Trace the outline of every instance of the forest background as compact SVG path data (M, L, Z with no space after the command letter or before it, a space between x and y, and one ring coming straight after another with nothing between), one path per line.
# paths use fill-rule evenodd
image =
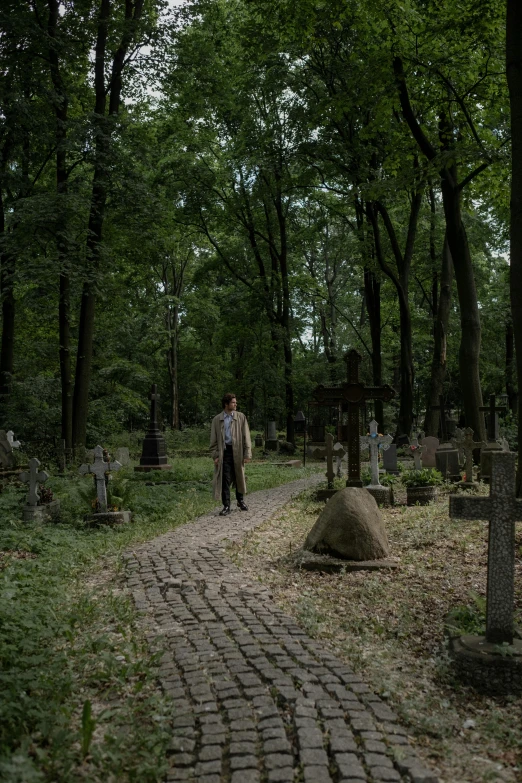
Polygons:
M353 0L199 0L176 5L160 0L5 0L0 11L0 273L2 324L0 352L0 425L29 441L64 439L68 448L94 445L110 434L146 426L150 383L159 384L164 423L174 429L205 425L219 409L222 392L232 390L256 429L274 417L293 441L293 418L318 384L345 380L344 351L355 346L362 354L361 378L368 384L392 383L398 393L394 403L373 412L387 432L436 431L438 414L429 410L442 393L482 440L485 434L480 406L490 393L504 394L510 413L505 423L515 449L518 394L515 342L522 339L522 226L519 192L522 101L520 10L500 0L412 0L400 3Z

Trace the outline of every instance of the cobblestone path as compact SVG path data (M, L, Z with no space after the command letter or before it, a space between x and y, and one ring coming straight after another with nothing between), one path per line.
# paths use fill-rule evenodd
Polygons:
M437 783L438 778L417 759L394 712L346 665L311 638L273 603L269 591L258 583L252 583L228 560L223 549L229 541L240 541L243 535L266 521L294 496L323 477L319 476L248 495L249 512L236 511L224 519L213 512L145 544L127 556L128 582L138 608L146 612L150 642L165 649L160 670L161 687L174 699L173 733L168 781L190 781L194 783L344 783L360 781L411 781L415 783Z

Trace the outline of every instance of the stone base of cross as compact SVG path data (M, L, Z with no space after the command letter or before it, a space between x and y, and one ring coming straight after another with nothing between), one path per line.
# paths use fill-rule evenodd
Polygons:
M378 424L376 420L372 420L369 425L370 429L369 435L364 436L360 436L359 440L361 444L366 444L369 448L370 455L371 483L369 486L373 487L382 488L379 479L379 449L387 449L394 439L389 435L382 435L378 433Z
M106 474L110 472L116 472L123 466L118 462L105 462L103 458L104 450L99 444L94 450L94 464L90 465L86 464L82 465L79 469L79 474L85 474L89 473L94 475L96 488L97 500L97 509L99 513L103 514L107 513L107 502L106 479Z

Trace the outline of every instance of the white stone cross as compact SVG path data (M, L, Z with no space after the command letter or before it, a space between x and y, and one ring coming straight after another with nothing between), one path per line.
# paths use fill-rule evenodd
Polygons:
M378 434L378 424L376 420L370 421L370 434L365 436L360 436L360 442L368 445L370 453L371 481L371 486L380 487L378 462L379 456L379 448L387 449L394 439L389 435L382 435Z
M333 450L336 461L336 475L340 478L342 474L341 468L342 462L342 458L348 453L344 449L343 445L338 441L334 444Z
M515 478L515 454L510 452L492 452L491 461L490 497L474 497L459 495L450 495L449 513L452 518L471 520L489 520L489 535L487 577L486 640L494 644L513 643L514 627L515 532L515 521L522 521L522 499L516 499Z
M468 427L463 431L458 429L451 441L453 446L464 453L465 461L465 483L469 484L473 484L473 453L474 449L479 449L486 445L484 442L474 442L473 440L474 430Z
M21 444L18 440L14 441L14 433L12 430L8 430L6 434L7 439L13 449L16 448L16 449L20 448Z
M103 449L99 444L94 450L94 465L83 464L79 469L81 475L88 473L94 474L95 478L98 507L100 513L107 513L107 496L105 479L108 472L112 471L116 472L123 466L118 462L105 462L103 459Z
M27 505L33 506L37 506L40 500L40 496L38 492L38 487L39 483L44 483L48 480L49 476L45 471L38 471L41 463L38 459L33 457L29 461L29 472L25 471L20 474L19 477L22 482L29 484L29 489L27 501Z
M414 461L414 470L422 470L421 456L427 448L423 445L419 444L418 439L416 438L411 441L410 445L410 449L413 455Z

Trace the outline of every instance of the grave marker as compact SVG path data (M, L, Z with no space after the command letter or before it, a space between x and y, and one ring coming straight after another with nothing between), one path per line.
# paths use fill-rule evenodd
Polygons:
M422 467L436 468L436 460L435 455L440 443L438 438L431 436L427 436L419 442L425 447L425 451L421 455Z
M97 502L99 513L103 514L107 513L107 503L106 476L108 472L116 472L121 468L121 464L117 461L113 462L105 462L103 458L103 449L99 444L94 450L94 462L92 465L84 464L79 468L79 473L83 475L89 473L95 475L95 481L97 498Z
M426 446L420 444L416 438L411 441L410 447L414 460L414 470L422 470L421 458L422 454L426 451Z
M40 501L40 496L38 491L40 483L44 483L48 480L49 476L45 471L38 471L41 463L38 459L33 457L29 461L29 471L22 472L19 477L21 481L29 485L29 489L27 499L27 506L37 506Z
M496 407L496 400L495 395L490 395L489 404L488 406L482 406L478 409L485 412L488 412L487 431L487 438L489 442L496 442L499 438L499 432L497 412L505 412L505 407Z
M386 385L379 387L366 387L359 380L359 366L363 357L353 348L344 357L347 367L347 381L340 387L326 387L322 385L316 388L313 393L314 398L319 404L336 405L340 403L347 408L348 416L348 475L346 486L362 487L362 482L360 476L360 445L359 441L360 419L360 406L370 399L378 399L388 402L395 396L395 392L390 386Z
M159 428L157 419L158 409L158 405L160 398L156 384L153 383L149 397L151 402L150 411L150 418L149 429L143 441L142 452L140 460L140 465L134 468L135 471L171 470L171 466L168 464L168 459L166 455L165 440Z
M492 644L513 643L514 627L515 530L515 521L522 521L522 499L516 499L515 480L515 454L508 452L499 452L493 454L489 497L469 497L462 495L451 495L449 511L452 518L468 520L489 520L488 564L487 569L487 597L486 640Z
M465 488L474 488L478 485L473 480L473 450L482 448L485 444L482 442L473 442L474 431L469 427L462 431L458 429L451 443L464 455L465 463L465 479L460 484Z

